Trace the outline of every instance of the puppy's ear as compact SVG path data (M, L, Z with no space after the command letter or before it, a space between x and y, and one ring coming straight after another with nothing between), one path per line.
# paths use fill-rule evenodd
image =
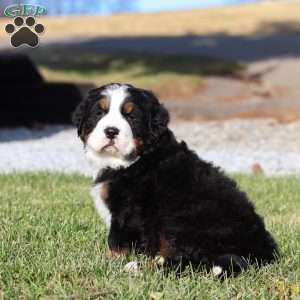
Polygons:
M102 86L99 88L91 89L88 94L87 98L78 104L78 105L74 112L73 111L72 120L73 124L77 127L77 131L78 135L82 140L84 142L85 142L88 130L89 130L87 122L91 107L100 97L102 92L105 87L106 86Z
M87 99L86 99L79 103L72 115L72 120L73 124L77 127L77 132L79 137L84 141L85 132L84 134L85 128L84 124L87 116L88 111L89 99L88 97Z
M149 121L150 132L152 136L152 137L156 138L160 136L163 132L167 130L169 121L170 119L169 114L166 108L161 104L153 93L149 92L147 92L148 95L151 99L152 104L150 116Z
M82 141L85 142L86 134L86 123L90 108L91 104L95 98L96 100L100 93L102 88L96 88L98 89L94 89L90 90L86 99L79 103L72 116L72 120L73 124L77 127L77 132Z

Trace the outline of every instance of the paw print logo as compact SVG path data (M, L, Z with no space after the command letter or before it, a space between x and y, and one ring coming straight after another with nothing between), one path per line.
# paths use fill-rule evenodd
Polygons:
M27 45L31 47L35 47L38 45L39 41L39 35L43 33L45 30L44 26L41 24L36 24L36 23L35 19L31 16L30 16L25 19L22 17L16 17L13 22L15 24L7 24L5 28L6 32L11 35L11 45L14 47L18 47L22 45Z

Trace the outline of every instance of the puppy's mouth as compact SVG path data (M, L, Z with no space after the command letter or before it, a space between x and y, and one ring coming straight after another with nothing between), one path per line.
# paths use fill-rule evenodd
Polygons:
M116 146L114 141L112 140L110 140L106 145L102 147L101 152L105 152L107 153L114 154L119 152L119 150Z

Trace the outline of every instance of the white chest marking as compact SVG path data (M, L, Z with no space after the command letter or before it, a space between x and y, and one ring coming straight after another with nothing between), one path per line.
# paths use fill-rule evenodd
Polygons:
M90 192L94 202L94 204L98 213L103 221L109 230L111 223L111 214L104 200L101 195L103 194L103 188L105 188L105 183L101 183L92 187Z

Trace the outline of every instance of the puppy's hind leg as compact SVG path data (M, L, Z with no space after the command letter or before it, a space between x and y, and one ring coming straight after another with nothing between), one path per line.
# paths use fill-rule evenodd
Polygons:
M247 268L248 264L245 258L243 258L237 255L231 254L227 254L219 256L213 260L213 265L211 270L213 275L216 277L221 277L225 275L227 276L236 275L239 273L243 270Z

